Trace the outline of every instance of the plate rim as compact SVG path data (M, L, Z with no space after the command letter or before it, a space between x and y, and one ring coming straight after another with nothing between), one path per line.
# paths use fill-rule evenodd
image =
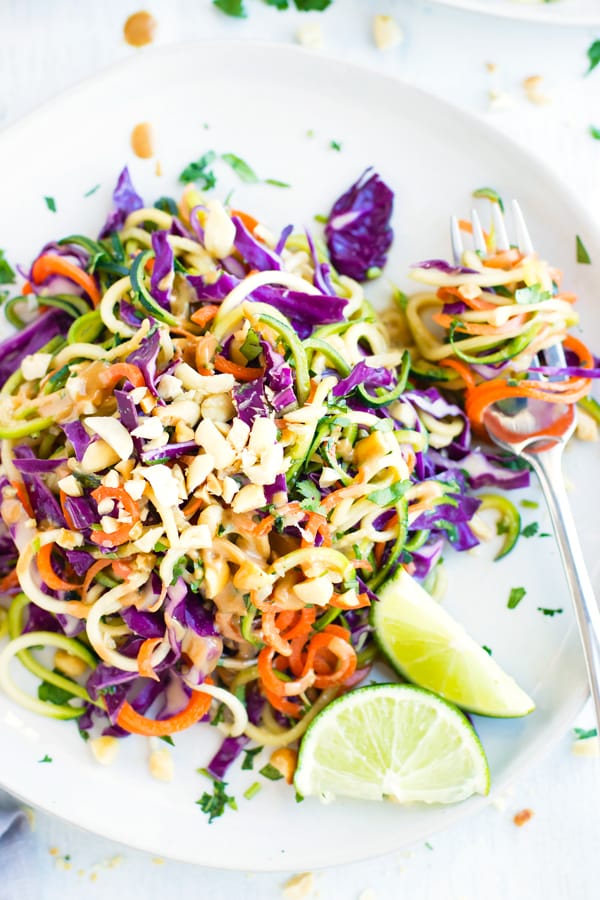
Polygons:
M309 50L283 42L247 40L210 39L174 42L152 47L106 66L53 95L0 129L0 150L4 141L28 126L40 112L49 113L66 99L75 97L115 74L133 69L151 59L174 57L194 50L235 46L238 51L291 54L317 65L347 72L383 83L412 97L417 101L421 99L458 118L471 128L495 141L501 147L532 164L557 187L576 213L577 219L596 240L600 241L600 228L578 197L545 160L473 112L392 74L379 71L361 63L350 62L331 56L318 56ZM444 830L487 806L496 795L503 792L518 777L529 770L553 749L581 709L589 693L584 675L558 715L553 717L530 742L523 757L508 764L503 774L497 777L488 797L474 797L465 803L454 806L442 822L415 827L409 842L400 838L394 848L387 848L380 853L351 854L352 861L375 859ZM53 807L51 799L38 801L12 786L5 773L0 768L0 786L23 802L87 832L151 854L158 854L174 860L213 869L248 872L249 866L234 863L227 867L191 857L143 839L135 841L135 832L126 838L121 836L119 829L111 831L90 824L84 816L76 817L64 815ZM272 872L290 871L289 861L284 859L253 865L253 871ZM349 862L349 857L343 857L331 863L309 863L314 870ZM562 637L566 642L577 629L573 623Z
M548 8L544 8L544 4L522 3L513 2L514 10L508 5L505 10L501 8L487 9L481 5L481 0L425 0L426 4L431 3L464 12L534 24L575 27L592 27L600 25L600 13L584 13L583 17L563 13L559 7L559 14L555 14ZM506 0L507 4L511 0Z

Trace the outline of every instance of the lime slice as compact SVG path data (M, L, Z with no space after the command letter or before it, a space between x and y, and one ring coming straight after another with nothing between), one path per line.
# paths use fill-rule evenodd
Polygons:
M404 569L399 569L396 575L385 584L379 594L379 601L373 605L372 619L378 644L392 667L407 680L430 690L470 712L493 717L521 717L535 709L535 703L465 631Z
M400 803L452 803L461 801L475 793L487 794L489 787L489 770L482 746L473 728L463 714L454 707L429 692L413 686L394 684L376 684L350 692L327 706L314 720L302 741L294 785L302 796L317 795L326 800L339 796L378 800L388 797Z

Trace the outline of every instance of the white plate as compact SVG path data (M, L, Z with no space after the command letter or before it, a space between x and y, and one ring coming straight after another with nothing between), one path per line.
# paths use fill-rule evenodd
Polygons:
M575 26L587 26L600 24L600 5L597 0L553 0L553 2L539 2L539 0L432 0L435 3L467 11L539 23Z
M290 221L309 225L371 163L396 191L395 243L387 274L402 285L409 262L448 253L447 222L450 211L469 212L471 190L485 184L520 198L537 245L566 272L566 283L580 294L586 333L593 347L600 347L600 318L594 308L593 267L575 265L574 234L580 232L594 261L600 259L600 240L585 213L543 166L481 123L434 98L394 80L287 47L211 44L179 46L142 54L57 99L5 132L0 141L0 243L12 260L27 262L45 240L76 231L95 233L105 217L117 172L128 161L137 187L149 200L176 190L175 177L186 163L209 149L240 154L263 176L291 181L292 189L242 185L223 172L219 187L223 195L236 183L235 202L278 229ZM233 772L230 783L241 807L209 825L195 802L207 785L194 769L207 763L218 741L213 728L196 728L176 738L176 779L172 785L158 784L148 775L146 742L136 737L123 742L117 762L109 770L96 765L73 724L53 722L27 714L0 696L0 780L12 793L87 829L161 855L223 868L306 869L378 855L416 840L481 807L482 799L454 808L400 808L394 805L342 802L326 807L311 799L296 805L291 789L268 782L251 803L240 795L258 776L250 772ZM584 671L557 555L552 539L526 539L506 561L492 565L487 554L461 558L448 552L450 578L447 605L536 698L538 710L524 721L478 721L497 790L526 765L532 766L552 741L567 729L585 696ZM594 579L598 585L598 522L588 473L598 458L598 446L577 446L569 451L569 469L574 485L572 495L589 559L595 561ZM133 124L147 120L153 122L164 177L155 176L155 163L132 159L128 140ZM512 613L505 608L509 590L519 584L527 587L528 595ZM535 608L564 606L565 614L546 619ZM42 197L55 196L58 213L49 213ZM82 195L99 182L102 188L85 200ZM332 140L342 143L341 153L329 147ZM47 753L52 764L37 763ZM535 513L546 527L546 515Z

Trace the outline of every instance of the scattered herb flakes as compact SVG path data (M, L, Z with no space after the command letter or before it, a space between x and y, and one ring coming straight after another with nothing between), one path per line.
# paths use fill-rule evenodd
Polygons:
M317 222L321 224L325 224L328 222L328 218L326 215L322 214L314 214L313 219Z
M276 179L269 178L265 179L265 184L280 188L291 188L291 184Z
M509 525L506 519L501 518L496 521L496 531L498 536L506 534L509 532Z
M574 733L576 737L576 740L586 740L598 736L598 732L596 728L587 729L574 728Z
M536 501L525 499L520 501L521 507L531 509L538 509L540 504Z
M250 328L243 343L240 348L240 351L249 363L258 357L262 351L259 336L252 328Z
M13 284L15 281L15 272L5 258L4 250L0 250L0 284Z
M238 807L235 798L226 793L227 782L211 778L213 785L213 793L204 792L200 799L196 801L196 805L199 805L203 813L209 816L209 825L217 818L223 815L227 807L237 811ZM211 777L205 770L197 770L201 773Z
M541 612L545 616L553 617L555 615L564 613L562 608L548 608L538 607L537 610Z
M482 645L482 649L489 655L492 656L492 650L486 645Z
M321 502L321 496L319 490L315 484L308 479L296 483L296 490L305 498L301 503L302 508L315 512L319 509Z
M591 260L588 252L579 235L576 235L576 261L581 264L591 264Z
M340 152L342 149L342 145L339 141L331 140L329 145L331 149Z
M159 739L169 745L173 747L175 746L175 743L173 739L170 735L164 735L159 737Z
M245 799L250 800L259 793L263 786L258 782L254 782L244 793L243 795Z
M516 813L513 818L513 822L517 827L521 827L528 822L532 818L534 814L531 809L526 808Z
M473 191L472 196L475 198L484 198L489 200L492 202L497 203L503 213L504 211L504 205L501 197L495 189L488 187L483 187Z
M587 54L589 65L585 74L588 75L594 70L600 61L600 40L596 40L588 47Z
M247 11L245 7L244 0L213 0L213 5L229 16L239 18L247 18Z
M521 532L521 536L528 538L535 536L539 531L539 523L534 521L530 523L523 528Z
M300 11L323 11L329 7L334 0L294 0L296 8Z
M600 128L598 128L590 124L589 129L589 133L591 137L595 140L600 140Z
M241 768L243 770L253 770L254 766L254 759L256 755L260 753L263 748L259 745L258 747L243 751L245 755Z
M540 532L538 536L541 538L553 537L552 536L552 534L547 532Z
M513 609L517 607L526 594L526 589L522 587L516 587L511 589L507 605L509 609Z
M425 842L424 846L429 850L434 850L434 848L432 844L428 842Z
M245 160L234 154L230 153L221 154L221 159L228 164L243 182L248 183L258 183L260 180L254 171Z
M306 132L306 137L311 138L315 137L315 133L313 129L308 129Z
M57 210L55 198L50 196L44 196L44 200L49 211L56 213Z
M39 760L38 759L38 763L52 763L54 759L47 754L45 754L43 758Z
M86 192L83 194L84 198L90 197L94 194L99 190L101 185L97 184L94 186Z
M186 184L194 182L198 184L201 189L208 190L215 186L216 182L216 178L213 171L208 168L217 158L215 151L208 151L199 158L199 159L188 164L181 173L179 177L179 181Z
M283 775L276 767L269 763L259 770L259 774L268 779L272 781L283 779Z

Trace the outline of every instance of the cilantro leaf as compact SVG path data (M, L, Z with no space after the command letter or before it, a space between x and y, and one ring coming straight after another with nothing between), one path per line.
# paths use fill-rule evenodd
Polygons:
M562 608L548 608L538 607L537 610L541 612L545 616L553 617L555 615L564 613Z
M495 189L488 187L482 187L473 191L472 196L475 198L484 198L496 203L497 203L503 213L504 211L504 205L501 197Z
M411 481L405 481L397 482L389 487L370 493L367 499L374 503L379 507L383 508L391 505L401 498L411 486Z
M208 190L215 186L216 182L216 178L213 171L208 168L217 158L215 151L208 151L199 158L199 159L188 164L181 173L179 177L179 181L185 184L195 182L202 190Z
M213 5L219 9L227 15L232 17L243 18L247 18L247 11L244 4L244 0L213 0Z
M227 807L237 810L237 804L234 797L226 794L227 782L220 781L216 779L212 779L213 783L213 793L204 792L200 799L195 802L200 806L202 812L209 816L209 825L217 818L223 815Z
M598 732L596 728L587 729L589 730L579 728L573 728L574 732L576 736L576 740L584 740L598 736Z
M43 701L58 705L63 705L72 699L73 695L70 692L48 682L44 681L38 686L38 698Z
M303 508L313 512L317 511L321 503L321 495L316 485L311 481L307 479L296 483L296 490L306 499L300 503Z
M587 51L587 55L589 63L589 66L585 74L588 75L593 71L600 62L600 40L595 40L590 46Z
M254 757L261 752L263 748L259 745L258 747L249 749L244 751L245 757L241 767L242 770L253 770L254 762Z
M228 164L243 182L248 183L258 183L260 180L252 168L243 159L236 155L231 153L226 153L221 155L221 159Z
M294 0L296 8L300 11L323 11L329 7L333 0Z
M539 523L535 522L531 522L526 526L522 529L521 534L523 537L528 538L535 536L539 530Z
M535 284L528 287L517 289L515 292L515 299L518 304L529 304L538 303L550 299L552 295L549 291L543 289L540 284Z
M492 650L486 645L482 645L482 649L489 655L491 656L492 654Z
M56 202L54 197L49 196L45 196L44 199L48 210L54 213L57 211Z
M583 264L591 264L591 259L588 252L579 235L576 235L576 259L578 263Z
M330 148L333 150L338 151L338 152L342 150L342 146L340 142L331 139L330 144Z
M259 770L259 774L268 779L274 781L280 780L284 777L282 773L274 766L269 763Z
M101 184L97 184L94 186L86 192L83 194L84 198L90 197L91 196L99 190Z
M516 608L526 594L526 589L522 587L517 587L511 589L507 605L510 610Z
M279 10L286 10L289 8L289 4L288 0L263 0L267 5L275 7Z
M253 329L250 328L243 343L240 348L241 353L243 354L248 362L252 361L258 357L262 351L259 338L257 334Z
M15 273L14 271L5 258L4 251L0 250L0 284L11 284L15 282Z
M170 746L175 746L175 743L173 739L170 735L164 735L159 737L159 739L166 743Z
M595 140L600 140L600 129L590 124L589 129L589 133L591 137Z
M51 757L47 754L45 754L43 758L39 760L38 759L38 763L52 763L53 761L52 757Z

